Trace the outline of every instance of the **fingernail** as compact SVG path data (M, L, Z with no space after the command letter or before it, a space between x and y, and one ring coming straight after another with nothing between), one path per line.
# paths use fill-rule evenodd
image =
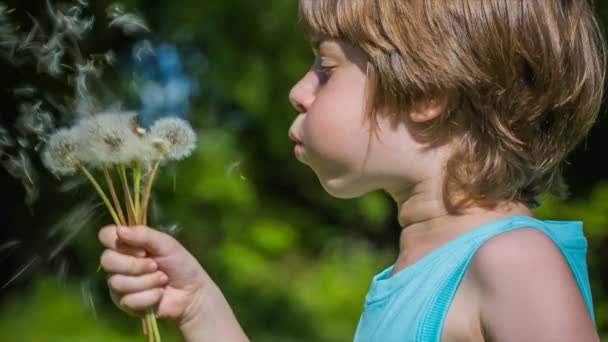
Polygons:
M167 276L163 274L164 275L161 275L160 279L161 283L165 283L168 279L168 277Z

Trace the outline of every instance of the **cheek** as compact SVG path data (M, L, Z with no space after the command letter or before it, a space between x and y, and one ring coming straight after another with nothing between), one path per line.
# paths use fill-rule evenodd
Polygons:
M307 120L304 122L305 138L309 145L313 150L317 157L325 162L344 168L356 168L362 161L366 152L369 138L367 123L362 122L363 117L359 107L346 103L340 106L333 103L325 105L322 101L318 101L315 110L309 112Z
M332 146L339 151L352 146L356 143L366 143L370 126L364 118L364 79L360 80L345 77L337 79L337 81L328 85L323 91L319 92L315 101L308 114L305 130L310 142L328 147Z

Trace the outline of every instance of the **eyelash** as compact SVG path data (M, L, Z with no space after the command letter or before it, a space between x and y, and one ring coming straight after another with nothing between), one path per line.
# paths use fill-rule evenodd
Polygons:
M323 83L327 82L327 81L331 75L332 71L335 67L336 66L324 66L318 58L315 62L314 69L316 71L320 74L321 78L321 83Z

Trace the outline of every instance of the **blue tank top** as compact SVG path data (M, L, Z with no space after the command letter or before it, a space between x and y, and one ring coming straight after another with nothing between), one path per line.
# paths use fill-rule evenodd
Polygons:
M564 221L542 220L526 216L512 216L479 226L465 233L436 249L409 266L389 277L394 264L373 277L364 305L354 338L354 342L370 342L374 341L389 342L440 342L442 326L451 302L470 261L477 250L485 241L501 233L520 228L536 228L550 237L562 252L577 282L594 324L595 320L586 262L587 241L583 233L582 221Z

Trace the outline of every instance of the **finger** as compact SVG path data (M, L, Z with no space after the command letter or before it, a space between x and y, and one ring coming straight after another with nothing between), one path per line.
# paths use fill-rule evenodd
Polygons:
M160 288L156 288L134 293L123 296L120 301L120 307L126 310L137 311L141 311L153 307L161 300L164 289Z
M116 232L116 226L106 226L99 231L98 236L101 243L107 248L115 250L121 253L135 256L140 257L145 257L146 253L144 249L139 248L123 243L125 242L120 241Z
M151 228L144 226L135 226L133 227L118 227L117 232L119 240L129 245L136 247L143 248L147 251L157 256L164 256L169 254L175 248L179 246L179 244L172 236Z
M101 265L106 272L111 273L118 273L128 275L140 275L156 271L158 269L158 265L154 259L148 258L139 258L128 255L122 254L110 249L106 249L102 254L101 259Z
M157 271L157 272L145 274L140 276L128 276L120 274L116 274L109 277L108 282L109 285L112 290L120 294L125 294L144 291L149 289L161 287L168 281L167 275L161 271Z

